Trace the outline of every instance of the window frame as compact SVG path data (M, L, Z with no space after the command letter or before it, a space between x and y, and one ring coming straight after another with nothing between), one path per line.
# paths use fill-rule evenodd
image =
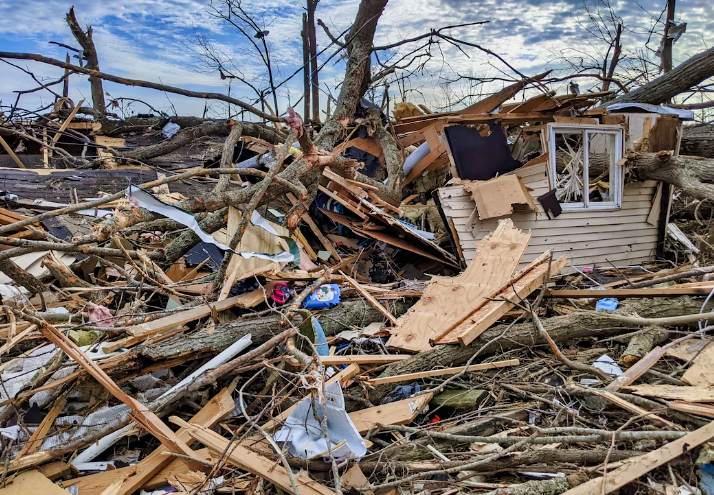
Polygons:
M624 155L624 129L618 125L593 125L550 123L547 126L548 150L549 155L548 162L548 176L550 188L554 190L557 176L556 165L556 149L555 136L557 132L582 131L584 136L583 165L583 177L589 177L589 136L596 134L606 134L615 136L615 162L610 171L610 191L611 201L599 202L589 202L589 194L583 194L583 201L575 203L560 203L562 210L567 211L608 210L613 211L622 209L622 196L624 185L624 173L623 168L619 163Z

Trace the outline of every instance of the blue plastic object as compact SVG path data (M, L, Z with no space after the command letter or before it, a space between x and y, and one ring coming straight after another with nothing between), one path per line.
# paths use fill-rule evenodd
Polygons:
M341 292L339 286L336 284L324 284L307 297L303 303L303 308L310 309L320 309L331 308L339 304Z
M617 309L619 305L619 301L615 298L606 298L599 300L596 304L596 311L613 311Z

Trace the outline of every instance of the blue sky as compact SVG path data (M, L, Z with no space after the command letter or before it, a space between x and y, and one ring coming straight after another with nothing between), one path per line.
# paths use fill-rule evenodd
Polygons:
M131 78L144 79L201 91L228 92L228 86L215 70L208 71L196 54L195 34L202 35L251 80L262 80L264 71L248 44L231 26L211 15L211 8L221 8L221 1L209 0L0 0L0 50L37 53L63 60L67 50L47 42L55 41L77 46L64 21L64 15L73 3L81 25L92 24L102 71ZM391 0L379 24L376 44L392 43L444 25L489 20L489 24L455 29L453 35L497 52L521 72L532 75L548 67L563 67L562 56L597 56L598 44L576 20L581 10L583 0ZM459 99L465 87L462 83L445 90L444 81L456 79L458 75L514 77L514 73L497 60L471 48L465 48L468 57L450 45L442 44L432 49L434 56L421 73L414 75L409 82L409 100L439 108ZM279 82L292 73L302 62L300 35L302 4L280 0L244 0L242 5L267 31ZM688 23L687 32L675 46L675 63L709 47L714 26L714 11L709 0L678 0L676 18ZM643 49L650 21L644 9L658 16L666 4L664 0L612 1L612 7L630 29L625 34L625 49L631 52ZM202 115L205 101L105 82L105 90L112 95L143 99L160 110L182 114ZM347 30L358 7L358 0L321 0L316 14L336 33ZM5 106L15 101L13 91L33 87L34 83L21 71L0 63L0 98ZM281 112L302 93L302 76L298 75L282 88L279 103ZM320 79L335 93L345 65L339 60L326 64ZM75 101L90 97L86 77L74 75L70 78L71 96ZM61 69L20 61L22 65L47 80L61 76ZM22 107L33 108L52 102L52 96L45 92L22 97ZM209 115L224 117L228 111L223 105L212 103L207 110ZM235 82L231 85L231 95L248 98L252 93ZM318 44L320 49L330 44L326 36L318 27ZM398 85L391 84L390 95L398 98ZM565 83L553 87L561 93L565 91ZM489 89L497 89L505 83L496 81Z

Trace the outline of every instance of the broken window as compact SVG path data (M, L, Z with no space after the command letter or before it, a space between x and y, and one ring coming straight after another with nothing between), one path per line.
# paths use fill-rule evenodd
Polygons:
M622 170L618 163L623 153L622 129L618 126L591 126L548 124L549 159L549 175L552 187L556 189L556 196L563 210L592 209L613 209L620 208L623 182Z

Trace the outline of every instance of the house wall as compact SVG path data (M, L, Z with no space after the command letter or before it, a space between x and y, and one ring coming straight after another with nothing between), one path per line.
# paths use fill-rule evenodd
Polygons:
M515 226L532 233L531 241L522 260L522 266L528 263L551 247L556 257L566 255L571 266L609 265L608 260L619 266L639 263L653 259L657 242L657 215L653 215L652 224L647 221L652 209L658 183L653 181L627 183L623 188L622 209L610 211L564 211L556 218L549 220L539 202L535 201L538 212L514 213L511 217ZM469 263L475 255L477 243L498 225L499 218L479 220L475 208L475 203L461 185L438 189L439 198L446 217L454 222L465 259ZM550 189L547 176L547 163L519 169L511 173L519 176L535 199Z

